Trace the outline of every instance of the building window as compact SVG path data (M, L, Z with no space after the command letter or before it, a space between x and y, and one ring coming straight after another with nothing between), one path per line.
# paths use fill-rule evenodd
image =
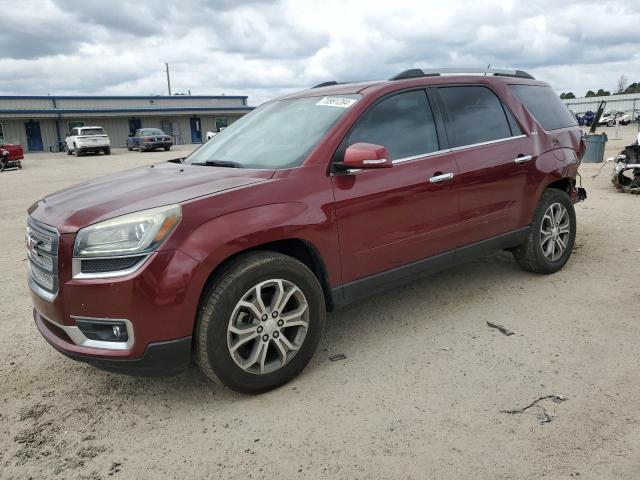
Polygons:
M0 143L4 143L5 139L4 130L3 124L0 123Z
M224 117L217 117L215 120L215 126L216 132L220 132L220 131L228 126L228 118Z
M85 122L81 121L69 121L67 122L68 126L68 131L70 132L75 128L83 127L85 126Z
M161 122L161 128L163 132L169 135L173 135L174 133L174 129L171 120L167 119L162 119Z

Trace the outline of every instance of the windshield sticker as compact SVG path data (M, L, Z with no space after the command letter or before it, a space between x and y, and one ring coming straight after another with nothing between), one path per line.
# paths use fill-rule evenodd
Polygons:
M317 105L337 107L342 108L348 108L352 105L358 101L355 99L340 97L325 97L315 104Z

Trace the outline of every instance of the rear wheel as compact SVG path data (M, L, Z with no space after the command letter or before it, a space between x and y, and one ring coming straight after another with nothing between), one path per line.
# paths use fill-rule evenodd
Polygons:
M69 146L65 144L65 148L67 156L68 155L72 155L73 152L72 151L69 147Z
M139 145L138 147L138 151L141 153L145 151L144 150L143 147Z
M80 157L82 154L79 150L76 144L74 142L74 152L76 157Z
M104 150L104 154L106 155L110 155L111 153L111 152L110 148L105 148Z
M239 392L255 394L267 391L286 383L301 372L314 354L322 334L325 321L325 303L321 287L316 277L304 264L288 256L273 252L254 252L239 257L224 267L204 296L199 311L196 338L196 360L205 374L211 378L217 377L228 387Z
M571 255L575 240L576 230L576 219L574 207L567 193L556 189L547 189L543 194L540 202L535 212L532 226L526 241L512 252L521 267L528 271L546 274L553 273L563 268Z

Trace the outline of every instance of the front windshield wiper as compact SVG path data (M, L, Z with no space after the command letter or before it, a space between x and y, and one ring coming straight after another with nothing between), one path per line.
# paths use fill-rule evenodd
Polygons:
M223 167L232 168L244 168L240 163L231 161L215 160L208 160L204 163L200 162L194 162L190 165L211 166Z

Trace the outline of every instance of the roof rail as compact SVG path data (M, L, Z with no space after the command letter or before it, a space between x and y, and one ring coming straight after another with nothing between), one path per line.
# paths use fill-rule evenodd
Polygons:
M330 86L338 85L338 82L336 81L325 81L327 82L323 82L312 87L312 89Z
M535 79L532 75L522 70L487 68L479 67L481 68L448 68L426 69L417 69L417 68L406 70L389 79L390 80L397 80L429 76L434 76L454 74L481 74L485 75L490 74L496 76L505 76L531 79Z

